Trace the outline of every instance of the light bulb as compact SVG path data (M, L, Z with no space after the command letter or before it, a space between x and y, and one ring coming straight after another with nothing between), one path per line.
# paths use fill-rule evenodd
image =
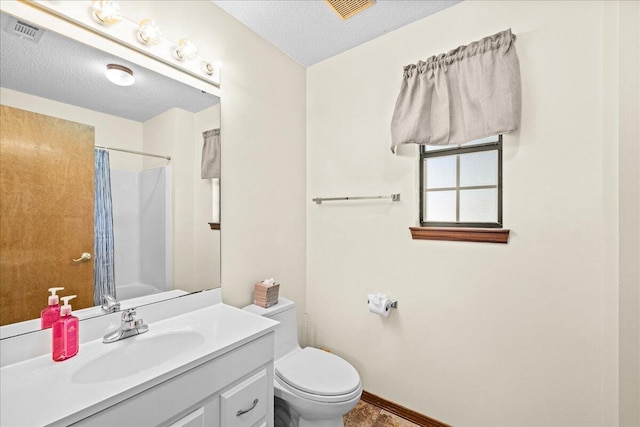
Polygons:
M195 44L191 40L184 38L179 40L178 45L173 52L175 58L181 61L194 59L198 55L198 50Z
M153 21L148 19L145 19L140 22L139 26L139 30L137 36L138 40L144 44L153 45L157 44L163 37L163 33L159 26Z
M210 62L206 62L206 61L202 63L202 68L204 72L208 75L213 75L213 74L215 71L214 65Z
M122 16L120 12L120 8L118 4L114 1L110 0L93 0L93 11L92 15L95 21L103 25L108 25L106 26L114 25L118 23L122 20Z

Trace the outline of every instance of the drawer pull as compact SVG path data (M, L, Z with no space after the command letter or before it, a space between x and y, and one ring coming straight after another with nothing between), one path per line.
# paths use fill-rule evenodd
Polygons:
M236 416L240 416L249 412L253 410L257 405L259 401L259 400L257 397L253 402L251 407L247 409L243 410L238 410L236 414Z

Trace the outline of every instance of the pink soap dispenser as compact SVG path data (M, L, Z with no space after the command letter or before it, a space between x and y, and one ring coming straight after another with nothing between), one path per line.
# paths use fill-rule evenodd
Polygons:
M63 361L76 355L79 349L79 319L71 314L71 307L68 300L75 298L76 295L69 296L61 297L64 303L60 310L60 318L52 325L53 337L53 347L52 356L54 361Z
M60 309L58 297L56 294L57 291L65 289L61 287L48 288L48 291L52 293L48 298L48 307L41 311L41 329L46 329L52 327L53 323L60 317Z

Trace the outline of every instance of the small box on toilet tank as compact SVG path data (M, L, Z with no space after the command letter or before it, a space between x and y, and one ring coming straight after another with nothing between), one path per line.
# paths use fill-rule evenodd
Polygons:
M255 284L254 289L254 304L264 308L267 308L277 304L278 300L279 290L279 284L277 283L271 278Z

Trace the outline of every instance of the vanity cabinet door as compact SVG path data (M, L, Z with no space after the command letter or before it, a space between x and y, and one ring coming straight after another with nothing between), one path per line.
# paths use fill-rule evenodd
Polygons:
M266 370L262 370L235 386L221 394L220 398L221 418L221 425L227 427L241 427L252 426L264 418L267 413L267 408L268 384Z

